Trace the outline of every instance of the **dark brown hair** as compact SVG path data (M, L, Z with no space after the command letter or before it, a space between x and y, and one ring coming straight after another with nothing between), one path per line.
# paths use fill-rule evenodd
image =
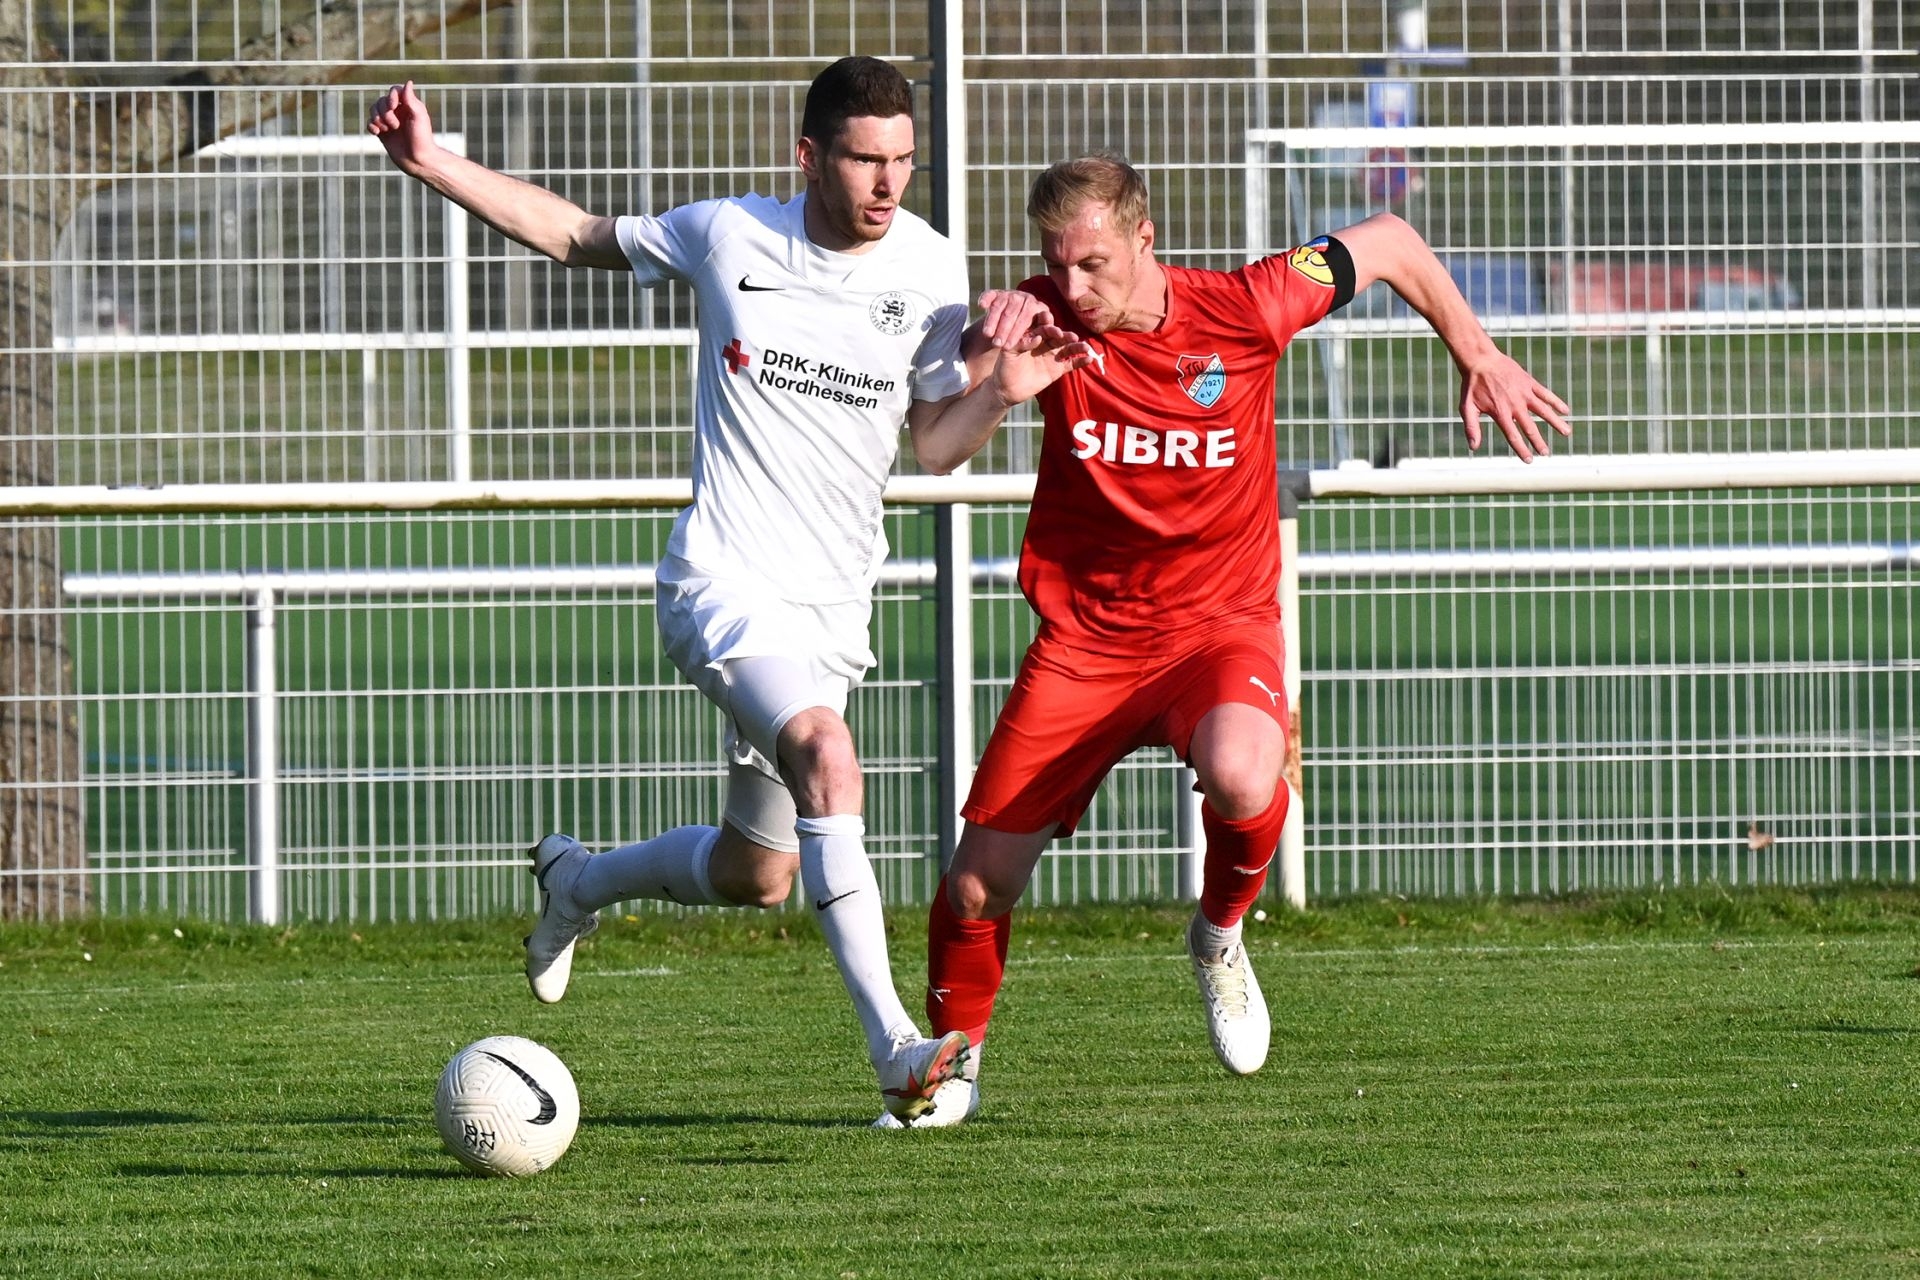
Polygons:
M801 133L823 150L830 147L849 118L867 116L886 118L912 114L913 103L911 87L902 73L889 63L869 56L849 56L832 63L813 80L805 101Z

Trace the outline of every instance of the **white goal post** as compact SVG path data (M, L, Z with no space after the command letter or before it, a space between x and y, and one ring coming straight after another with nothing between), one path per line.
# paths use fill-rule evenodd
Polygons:
M1660 454L1672 447L1670 401L1669 343L1679 334L1920 331L1920 309L1907 305L1897 282L1913 252L1900 177L1920 147L1920 121L1701 124L1254 128L1244 133L1244 244L1249 261L1396 205L1432 241L1491 334L1500 337L1632 335L1643 344L1644 449ZM1421 316L1377 294L1307 330L1323 361L1334 461L1349 456L1348 340L1431 333Z
M698 331L690 327L516 329L473 327L470 316L474 264L469 244L470 219L466 209L450 199L438 202L443 252L410 260L440 267L444 322L438 330L426 327L395 331L337 331L60 334L55 338L55 351L83 355L141 355L214 352L347 352L361 355L363 381L370 397L377 363L384 354L424 351L444 353L448 479L460 484L473 480L473 353L478 350L518 350L530 347L567 348L694 346ZM225 138L195 152L195 159L245 161L265 166L328 159L385 159L381 141L365 133L310 135L250 135ZM467 138L458 131L435 134L437 145L457 156L467 155ZM291 173L248 176L329 176L298 169ZM411 181L392 168L381 172L397 183Z
M1659 125L1572 125L1252 128L1245 132L1243 169L1245 240L1249 260L1283 248L1270 233L1274 208L1271 178L1276 168L1284 175L1295 216L1294 232L1299 238L1337 228L1307 226L1298 176L1303 170L1343 168L1342 153L1402 152L1410 158L1441 152L1488 154L1520 151L1547 152L1535 162L1567 178L1599 151L1647 152L1644 164L1689 163L1682 151L1719 148L1738 153L1751 147L1852 150L1861 180L1856 195L1863 219L1859 247L1871 255L1879 246L1876 158L1880 147L1920 144L1920 121L1876 121ZM1843 324L1870 316L1874 323L1920 320L1920 311L1879 309L1870 297L1867 311L1743 310L1738 313L1742 324ZM1669 327L1702 326L1727 320L1727 314L1710 311L1662 316L1661 323ZM1563 206L1556 253L1575 252L1570 208ZM1339 321L1348 328L1412 328L1416 320ZM1495 323L1491 328L1538 328L1545 319L1558 328L1568 317L1536 317L1523 327ZM1630 314L1622 318L1629 328L1646 318ZM1714 157L1714 162L1754 162L1733 157Z

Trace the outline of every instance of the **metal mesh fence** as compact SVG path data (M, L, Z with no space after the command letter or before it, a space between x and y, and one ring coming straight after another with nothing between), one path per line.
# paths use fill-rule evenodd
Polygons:
M276 773L286 911L298 917L375 919L493 913L525 902L528 835L562 828L603 847L718 815L724 774L719 717L658 652L649 569L662 552L671 519L643 515L297 517L277 520L66 521L65 557L81 577L91 570L166 576L152 598L106 598L80 606L73 627L87 772L87 839L99 871L104 908L244 915L248 901L249 814L256 769L248 739L266 681L278 716ZM877 597L873 632L880 664L853 696L848 715L870 776L868 849L891 895L911 901L931 888L926 832L933 826L930 595L923 587L887 585ZM487 576L528 565L631 571L622 583L534 589ZM251 630L274 633L264 677ZM432 577L462 570L479 585L437 586Z
M1430 553L1427 571L1382 574L1327 564L1304 589L1309 886L1323 892L1542 893L1662 882L1789 883L1914 876L1916 777L1913 502L1906 489L1743 496L1668 494L1570 501L1358 502L1307 510L1302 542L1373 551L1417 545ZM1640 549L1643 568L1503 569L1477 560L1515 547L1529 555L1600 546Z
M472 3L361 7L342 21L319 5L35 5L0 97L7 281L34 303L7 312L8 484L160 484L685 476L690 461L690 299L535 259L395 173L358 132L368 102L390 80L417 75L442 127L479 159L603 212L651 210L728 191L794 189L791 143L808 77L850 50L898 58L922 86L922 150L940 76L964 80L965 230L977 288L1010 285L1038 264L1021 206L1032 174L1069 151L1118 147L1148 173L1164 256L1214 268L1387 208L1431 239L1504 345L1577 405L1582 453L1913 448L1919 238L1912 142L1823 143L1821 129L1914 120L1917 13L1903 4L1690 8L1653 5L976 4L958 11L959 60L931 56L943 9L922 4ZM1911 545L1911 495L1898 489L1703 499L1684 494L1353 502L1310 507L1303 528L1310 892L1531 892L1652 881L1913 875L1912 564L1847 567L1853 551ZM377 917L484 912L526 905L520 849L553 824L603 845L716 812L719 725L657 655L647 591L284 596L277 607L287 904L295 915ZM6 526L6 796L61 813L78 789L78 828L7 825L9 893L86 861L102 908L232 914L245 909L247 602L182 598L72 604L61 578L96 573L652 564L664 519L633 516L73 519ZM1274 416L1291 466L1407 465L1462 456L1446 353L1377 289L1286 356ZM924 899L936 860L934 605L924 586L892 586L879 603L875 671L851 710L868 767L871 845L894 897ZM1034 884L1043 901L1168 896L1182 855L1177 764L1161 751L1128 760ZM1248 157L1262 130L1777 125L1772 143L1485 149L1372 143ZM1342 577L1336 552L1475 554L1500 549L1751 549L1746 568L1547 572L1448 567ZM1019 595L998 578L975 596L975 740L983 742L1033 624ZM1020 414L975 463L976 472L1030 471L1037 424ZM1020 510L976 509L974 557L1003 562L1018 553ZM244 81L286 68L334 84L293 101ZM889 517L901 556L926 556L930 522L912 508ZM198 122L205 147L154 144L166 121ZM1782 548L1835 567L1770 567ZM928 174L907 203L936 217Z

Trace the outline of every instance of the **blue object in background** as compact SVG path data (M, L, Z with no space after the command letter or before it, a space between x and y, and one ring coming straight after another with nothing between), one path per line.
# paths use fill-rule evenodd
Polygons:
M1543 293L1530 260L1523 255L1502 253L1440 254L1442 261L1473 311L1480 316L1530 316L1543 313Z

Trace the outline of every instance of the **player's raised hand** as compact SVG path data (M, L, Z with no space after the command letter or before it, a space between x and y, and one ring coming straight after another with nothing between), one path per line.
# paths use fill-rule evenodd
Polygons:
M1479 418L1489 416L1505 436L1515 454L1525 462L1550 453L1549 443L1539 427L1542 419L1562 436L1571 437L1572 427L1565 416L1571 411L1567 403L1531 376L1517 361L1497 350L1463 372L1460 411L1469 448L1477 450L1483 441Z
M1001 351L993 375L996 390L1006 405L1018 404L1036 395L1068 372L1095 363L1098 357L1086 340L1049 323L1030 325L1024 338L1011 347Z
M1020 290L989 290L979 295L978 304L984 314L980 327L981 334L995 347L1003 351L1028 349L1038 344L1037 327L1052 325L1054 318L1046 305L1032 295Z
M417 164L435 147L432 122L425 104L411 80L392 87L376 101L370 111L367 125L369 132L378 138L394 163L405 170Z

